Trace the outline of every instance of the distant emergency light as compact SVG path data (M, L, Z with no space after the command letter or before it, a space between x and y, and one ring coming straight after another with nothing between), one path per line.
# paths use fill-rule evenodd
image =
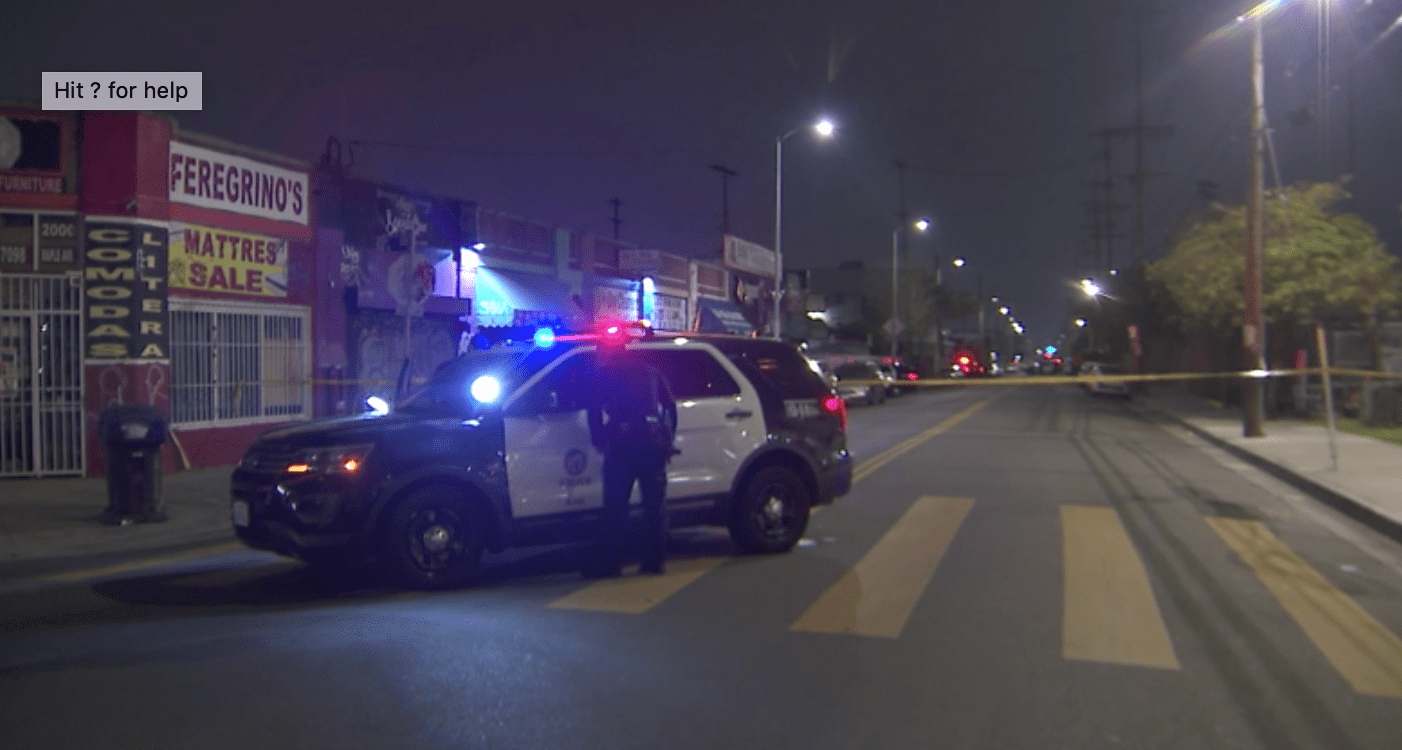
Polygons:
M556 339L554 331L548 328L541 328L536 331L533 338L535 346L542 348L548 348L554 345Z

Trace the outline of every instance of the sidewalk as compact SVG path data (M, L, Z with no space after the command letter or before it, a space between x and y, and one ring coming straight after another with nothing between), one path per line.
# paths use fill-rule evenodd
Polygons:
M1266 421L1262 438L1243 437L1241 409L1221 409L1180 389L1156 388L1151 395L1136 398L1137 407L1170 417L1201 437L1390 537L1402 542L1402 445L1336 431L1338 470L1332 467L1328 429L1286 419Z
M106 479L98 478L0 479L0 576L20 563L67 558L86 558L117 553L138 552L154 553L175 548L235 541L228 510L229 483L233 465L177 472L163 476L162 496L168 521L112 527L100 522L107 503Z

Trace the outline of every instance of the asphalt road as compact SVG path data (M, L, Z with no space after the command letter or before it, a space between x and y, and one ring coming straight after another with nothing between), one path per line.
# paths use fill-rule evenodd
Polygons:
M6 748L805 748L1308 748L1397 750L1402 739L1402 548L1128 404L1092 398L1072 387L935 389L852 410L849 430L859 478L850 496L814 515L805 543L788 556L739 557L722 533L684 532L667 576L588 582L576 575L568 547L491 557L481 586L452 593L420 594L368 589L359 579L327 577L270 556L243 551L176 561L101 578L0 595L0 742Z

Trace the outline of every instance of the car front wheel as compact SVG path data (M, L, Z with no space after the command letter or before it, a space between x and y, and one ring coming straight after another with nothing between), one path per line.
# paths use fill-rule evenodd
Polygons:
M428 486L415 491L394 508L386 531L384 552L390 573L398 584L407 588L435 590L459 587L467 583L477 569L484 551L484 531L475 508L447 486Z
M801 478L793 471L785 467L775 466L761 469L751 477L742 490L735 506L730 524L731 536L745 552L772 554L787 552L795 546L806 530L811 503L807 488Z

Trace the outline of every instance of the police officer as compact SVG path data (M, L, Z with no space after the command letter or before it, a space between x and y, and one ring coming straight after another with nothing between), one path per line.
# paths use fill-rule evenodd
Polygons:
M666 377L634 352L626 351L620 343L609 342L599 347L596 392L589 409L590 438L603 455L603 522L595 558L584 572L592 577L615 577L621 573L623 539L629 516L629 500L635 480L639 486L643 509L642 572L660 575L664 570L667 525L665 497L667 463L676 452L674 446L678 410Z

